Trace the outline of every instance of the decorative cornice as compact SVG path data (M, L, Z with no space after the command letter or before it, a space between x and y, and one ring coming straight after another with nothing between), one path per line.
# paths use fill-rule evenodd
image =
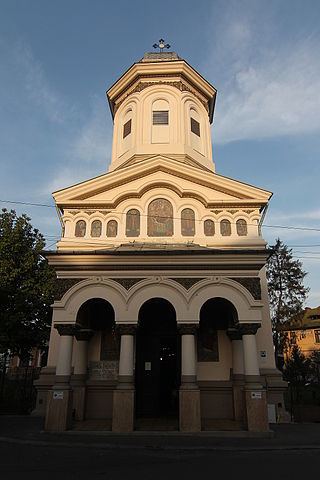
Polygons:
M168 85L173 87L177 89L181 92L187 91L193 94L202 104L205 108L208 114L209 110L208 102L203 100L199 94L195 90L188 86L185 82L181 81L171 81L162 80L158 81L141 81L130 91L126 94L121 96L114 99L115 104L114 109L114 116L123 102L130 96L135 93L139 93L146 88L151 87L157 85ZM168 75L166 76L170 77L173 75ZM119 102L118 98L120 98Z
M89 341L92 336L93 336L94 332L93 330L87 329L80 329L82 330L78 330L75 332L75 336L78 341Z
M77 330L80 328L79 325L75 324L54 324L54 328L57 329L58 332L60 336L74 336Z
M231 277L230 280L232 280L244 286L251 294L255 300L261 300L261 287L260 278L258 277Z
M205 279L200 277L198 278L185 278L183 277L179 278L168 278L180 284L187 290L188 290L194 285L202 280L204 280Z
M178 331L180 335L195 335L197 332L199 325L194 323L182 323L177 325Z
M239 323L238 326L239 332L240 330L241 335L255 335L257 331L261 326L261 323Z
M135 324L117 324L116 326L116 330L119 335L135 335L136 333L137 325Z
M81 281L85 279L82 278L57 278L55 283L54 300L61 300L65 293L72 287Z
M139 281L145 280L145 278L110 278L110 280L111 280L118 283L123 286L126 290L128 290L137 283L141 282Z

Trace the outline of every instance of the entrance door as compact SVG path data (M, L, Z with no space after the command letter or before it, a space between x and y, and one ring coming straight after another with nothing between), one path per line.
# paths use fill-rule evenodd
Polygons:
M174 310L170 303L162 299L153 299L143 305L139 319L139 327L137 331L136 356L136 408L138 417L150 417L155 418L163 416L169 417L178 416L178 392L180 381L180 357L177 330Z

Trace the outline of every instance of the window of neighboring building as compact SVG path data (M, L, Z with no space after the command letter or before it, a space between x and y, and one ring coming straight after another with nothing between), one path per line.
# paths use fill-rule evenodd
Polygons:
M130 118L123 126L123 138L127 137L131 132L131 127L132 121Z
M320 330L314 330L315 342L316 343L320 343Z
M193 118L191 116L191 132L192 132L196 135L200 137L200 123Z
M225 219L220 222L220 231L222 236L230 236L231 234L231 224L229 220Z
M204 234L207 236L214 236L215 234L215 225L213 220L209 220L209 219L204 221Z
M169 112L166 110L160 110L158 111L153 111L153 125L167 125L169 124L168 120L168 116Z
M247 222L243 219L238 219L236 223L236 228L238 236L246 236L247 234Z
M140 235L140 212L136 209L132 209L127 212L126 219L126 236L131 237L135 237Z
M84 237L86 233L86 222L83 220L78 220L75 227L75 236L78 237Z
M107 237L116 237L117 235L118 226L117 221L113 220L110 220L107 224Z
M290 344L292 344L292 345L297 343L297 337L296 332L291 331L290 334Z
M193 210L189 208L186 208L182 210L181 215L181 234L184 236L191 236L195 235L195 214Z
M99 237L101 236L102 228L102 224L100 220L96 220L92 222L91 227L91 236L94 237Z

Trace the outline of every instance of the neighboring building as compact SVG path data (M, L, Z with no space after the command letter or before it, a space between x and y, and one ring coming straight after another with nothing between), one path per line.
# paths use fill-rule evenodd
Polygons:
M281 331L284 336L285 334L285 342L284 359L286 360L290 354L291 350L294 345L297 345L302 353L306 356L310 356L314 350L320 350L320 306L316 308L310 308L308 307L299 314L291 318L281 326Z
M140 419L174 418L182 431L198 431L216 420L236 421L249 430L268 431L268 409L275 410L278 418L285 414L283 396L286 385L275 366L265 268L269 253L261 233L261 226L271 192L216 174L213 162L210 125L213 119L216 89L175 53L147 53L125 72L107 93L114 124L112 155L109 173L53 193L64 230L56 251L46 251L46 257L57 273L57 285L47 367L38 382L37 413L46 415L46 430L59 431L70 427L72 411L76 420L91 419L109 420L113 431L133 431Z

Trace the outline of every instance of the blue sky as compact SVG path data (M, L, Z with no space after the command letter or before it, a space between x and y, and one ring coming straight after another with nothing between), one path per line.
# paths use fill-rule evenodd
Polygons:
M85 0L0 0L0 154L1 168L0 199L35 203L54 204L50 192L106 172L111 153L112 123L105 92L127 68L140 59L162 37L171 44L173 49L218 89L214 123L212 127L214 159L217 173L274 191L263 230L264 237L271 245L278 236L292 248L296 258L300 258L308 275L305 283L312 288L306 305L320 306L320 206L319 183L320 127L320 0L177 0L172 2ZM1 206L27 213L36 227L46 236L48 248L60 235L60 226L54 208L21 206L2 203ZM303 229L273 228L274 225L299 227Z

